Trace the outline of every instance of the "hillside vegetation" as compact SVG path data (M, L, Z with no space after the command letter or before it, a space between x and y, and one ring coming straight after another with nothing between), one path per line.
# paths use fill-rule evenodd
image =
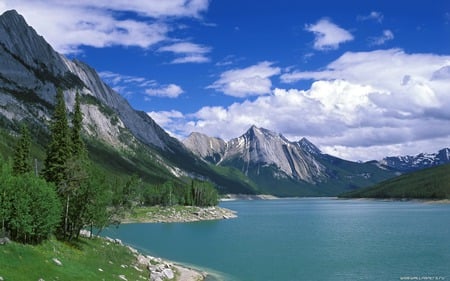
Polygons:
M5 280L26 281L35 280L124 280L119 277L121 275L125 277L129 280L148 280L148 272L143 268L135 269L136 259L132 252L125 247L117 244L110 243L103 239L96 238L92 239L87 239L83 238L74 243L67 243L53 239L48 240L38 245L26 245L14 242L0 246L0 276ZM54 259L60 262L60 266Z
M345 198L377 198L420 199L450 199L450 165L447 164L400 176L380 183L375 186L342 194L338 197Z

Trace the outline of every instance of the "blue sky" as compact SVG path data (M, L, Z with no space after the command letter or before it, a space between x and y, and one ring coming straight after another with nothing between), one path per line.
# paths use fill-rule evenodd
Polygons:
M181 139L194 130L227 140L241 135L253 124L281 133L294 142L305 136L327 153L352 160L380 159L385 156L436 152L439 148L450 147L450 2L445 0L423 1L351 1L317 0L313 1L273 0L137 0L133 1L111 0L45 0L0 0L0 12L14 8L59 52L87 63L96 69L107 83L127 99L134 108L149 113L166 131Z

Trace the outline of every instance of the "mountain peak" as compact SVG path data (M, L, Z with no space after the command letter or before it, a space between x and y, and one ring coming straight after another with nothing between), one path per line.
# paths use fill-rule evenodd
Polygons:
M302 149L312 154L316 154L317 155L322 153L321 150L306 138L303 137L298 143Z
M1 16L0 14L0 18L4 18L9 20L12 21L17 22L21 22L21 23L26 25L26 21L25 20L17 11L13 9L14 10L9 10L5 11Z
M53 48L46 42L44 38L37 33L34 28L28 25L23 16L14 10L10 10L3 13L0 17L0 50L5 53L4 56L9 55L20 57L21 63L29 68L38 69L59 75L64 75L65 69L63 60L61 56L53 50ZM57 68L51 68L57 66L64 66Z

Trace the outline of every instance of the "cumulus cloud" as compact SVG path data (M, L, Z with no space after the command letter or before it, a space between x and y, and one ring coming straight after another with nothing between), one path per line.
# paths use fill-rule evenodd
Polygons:
M134 46L146 48L169 39L167 34L174 28L164 20L168 17L196 17L208 8L208 0L195 0L191 1L185 0L163 1L156 0L146 1L130 1L126 2L115 0L101 0L97 1L75 0L62 1L52 0L45 1L39 0L5 0L1 10L15 9L24 16L28 23L34 27L57 51L65 54L76 53L80 51L80 46L104 47L117 45L126 46ZM143 21L119 16L122 12L130 12L139 14L147 18Z
M173 84L168 84L170 85L159 86L161 87L148 89L144 92L150 96L176 98L184 92L180 86Z
M163 52L171 52L179 56L171 62L175 64L184 63L201 63L208 62L211 60L205 55L211 51L211 48L189 42L180 42L170 45L164 46L158 49L158 51Z
M255 65L240 69L234 69L223 72L218 80L208 87L209 88L222 92L227 95L243 98L248 96L263 95L271 93L272 83L270 79L272 76L279 75L281 71L279 67L274 67L272 62L264 61Z
M379 159L385 156L405 153L434 152L441 148L449 146L450 128L450 114L448 110L450 106L450 56L444 56L428 54L408 54L398 49L356 53L347 53L328 65L324 70L309 72L296 72L286 73L281 76L285 82L294 82L302 79L315 80L307 90L274 88L269 95L258 96L255 100L248 100L225 107L205 107L191 114L177 117L174 121L166 120L166 128L180 136L185 136L194 131L202 132L212 136L228 139L238 136L254 124L282 133L292 140L298 140L302 137L306 137L316 144L325 152L348 159L357 160Z
M315 24L310 24L306 25L305 30L314 33L315 37L314 48L318 50L330 50L337 49L339 46L341 44L348 41L352 41L354 38L352 34L346 30L340 27L333 23L328 19L321 19Z

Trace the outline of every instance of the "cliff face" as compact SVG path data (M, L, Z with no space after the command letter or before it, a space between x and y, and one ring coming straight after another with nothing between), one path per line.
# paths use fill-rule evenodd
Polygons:
M314 184L316 182L327 177L325 173L325 168L321 163L316 160L312 154L302 148L298 143L294 143L289 141L281 135L275 133L265 129L252 126L245 134L230 141L224 154L223 159L219 162L232 162L236 159L241 159L245 165L244 172L249 173L245 170L255 165L273 165L277 167L279 171L296 180L300 180Z
M14 11L7 11L0 18L0 100L1 114L10 120L33 119L42 125L50 116L49 112L54 102L57 88L63 89L68 109L72 109L75 94L78 90L83 96L90 96L95 98L85 98L82 107L85 117L84 124L87 132L115 146L128 146L119 139L121 132L127 131L138 140L146 144L162 149L168 149L166 141L171 139L147 114L135 111L125 99L103 82L94 69L77 60L72 61L56 52L32 27L28 26L22 16Z
M221 161L227 147L227 143L223 140L219 138L210 137L206 135L199 133L194 132L189 135L183 142L185 146L189 148L193 153L210 162L216 164Z

